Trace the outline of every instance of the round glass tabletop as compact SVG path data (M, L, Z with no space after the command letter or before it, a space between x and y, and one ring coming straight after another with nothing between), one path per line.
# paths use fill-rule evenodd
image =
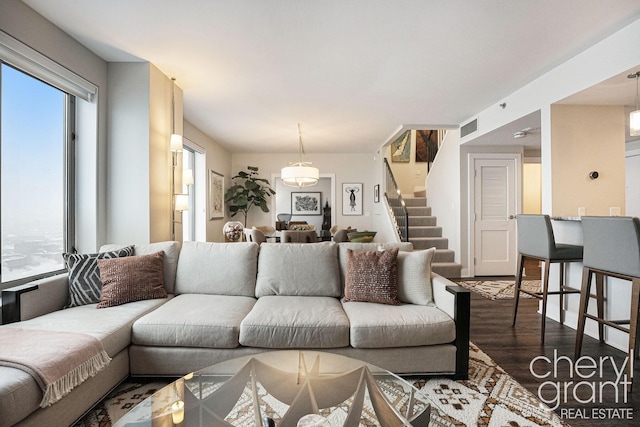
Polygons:
M405 380L390 372L362 361L331 353L312 351L287 350L266 352L225 361L185 376L166 386L135 407L117 422L114 426L191 426L195 427L216 426L297 426L299 421L305 425L308 420L321 418L306 416L314 413L325 420L325 426L428 426L431 403L427 396Z

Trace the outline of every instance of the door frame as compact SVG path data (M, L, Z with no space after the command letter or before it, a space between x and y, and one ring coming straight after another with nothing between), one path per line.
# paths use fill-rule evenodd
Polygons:
M476 257L475 250L475 194L475 172L477 160L513 160L515 168L515 183L514 187L515 207L516 211L514 216L522 211L522 153L479 153L468 153L467 190L467 194L468 198L467 203L468 208L467 215L469 226L467 229L467 240L468 244L467 251L468 256L467 258L468 272L471 277L475 277L475 267L474 258ZM517 235L515 235L516 243L515 248L517 248ZM518 253L514 253L515 260Z

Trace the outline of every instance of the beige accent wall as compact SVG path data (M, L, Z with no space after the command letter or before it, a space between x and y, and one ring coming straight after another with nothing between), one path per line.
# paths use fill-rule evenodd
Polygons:
M522 179L523 183L523 209L522 213L527 214L540 214L542 211L541 180L542 172L540 163L523 163L522 171L523 175Z
M552 216L578 216L578 207L585 207L585 215L609 215L611 206L620 208L620 214L624 216L625 204L625 121L623 106L597 106L551 105L551 163L552 185ZM589 173L593 171L597 171L600 176L596 179L589 179Z
M395 179L403 195L413 195L415 187L424 187L428 169L428 162L415 162L416 144L416 130L410 130L410 143L411 145L409 162L393 162L391 155L391 143L385 147L385 155L388 160Z

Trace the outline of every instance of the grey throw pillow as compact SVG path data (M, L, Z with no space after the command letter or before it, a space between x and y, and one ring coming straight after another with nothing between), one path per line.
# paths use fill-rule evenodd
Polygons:
M97 303L100 301L102 286L97 260L131 256L134 251L134 246L128 246L121 249L109 252L104 252L92 254L80 254L64 253L63 257L69 276L69 303L65 308Z

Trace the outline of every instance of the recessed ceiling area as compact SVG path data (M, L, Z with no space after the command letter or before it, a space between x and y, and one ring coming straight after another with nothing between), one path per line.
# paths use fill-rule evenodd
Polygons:
M297 148L297 123L302 123L306 153L374 152L402 126L418 122L426 128L454 128L511 93L640 17L639 0L562 0L511 1L371 0L274 1L252 0L217 1L209 0L23 0L23 2L108 62L149 61L169 77L175 77L178 86L184 90L184 118L230 152L293 153Z

